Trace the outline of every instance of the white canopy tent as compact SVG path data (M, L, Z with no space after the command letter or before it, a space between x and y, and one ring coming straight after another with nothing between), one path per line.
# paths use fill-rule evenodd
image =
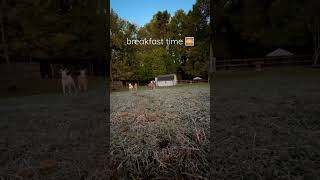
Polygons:
M294 54L288 51L281 48L279 48L271 52L266 55L268 57L273 57L286 56L290 56L294 55Z
M201 80L203 79L199 77L195 77L195 78L192 79L194 80Z

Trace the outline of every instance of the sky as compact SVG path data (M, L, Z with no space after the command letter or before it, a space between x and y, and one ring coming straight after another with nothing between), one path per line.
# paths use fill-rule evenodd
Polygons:
M125 19L132 23L133 23L141 27L150 21L155 13L158 11L162 11L167 10L172 16L178 9L182 9L186 12L188 12L192 7L194 3L195 5L196 0L110 0L110 4L112 9L123 19Z

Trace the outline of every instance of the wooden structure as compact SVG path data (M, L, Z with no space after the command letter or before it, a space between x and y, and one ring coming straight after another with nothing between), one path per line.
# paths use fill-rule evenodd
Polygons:
M234 59L230 59L218 60L216 61L216 65L217 71L222 71L238 69L246 69L244 68L250 69L250 68L257 71L261 71L264 67L268 67L287 66L298 66L311 65L312 63L312 56L310 55L293 55L295 56L277 57L272 57L254 58Z
M178 80L178 84L187 84L202 83L206 83L210 82L206 79L201 79L203 80Z
M123 82L121 81L112 81L111 86L112 90L117 90L123 88Z
M4 61L0 61L0 80L11 79L21 80L28 79L35 79L33 80L42 79L57 79L61 78L60 69L62 67L66 67L72 71L76 72L80 70L80 68L86 68L89 75L93 75L100 76L104 75L106 70L105 67L105 62L100 58L56 58L50 58L42 59L38 58L22 57L11 57L9 64Z
M0 64L0 81L17 80L33 80L31 79L39 80L41 79L40 66L40 64L38 63L30 63L16 62L12 62L14 63L6 64L8 63Z
M176 74L168 74L166 75L160 75L157 77L155 79L156 86L173 86L177 84L177 78Z
M48 59L35 59L35 61L40 63L42 66L42 72L46 73L49 77L54 79L59 78L60 78L60 68L62 67L66 67L74 73L79 71L81 67L82 68L86 68L89 76L96 75L96 76L103 75L105 71L104 64L103 66L103 61L98 58L52 58Z

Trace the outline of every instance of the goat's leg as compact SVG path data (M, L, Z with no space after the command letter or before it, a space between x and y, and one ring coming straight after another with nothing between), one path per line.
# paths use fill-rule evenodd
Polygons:
M88 86L87 81L84 86L84 91L87 92L88 88Z
M62 90L64 96L65 94L65 86L66 85L62 84Z
M73 86L75 94L78 94L78 90L76 85L74 83Z

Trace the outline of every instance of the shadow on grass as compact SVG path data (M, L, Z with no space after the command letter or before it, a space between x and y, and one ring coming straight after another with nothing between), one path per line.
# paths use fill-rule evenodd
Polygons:
M0 89L0 98L9 97L26 96L44 94L54 94L61 93L62 91L61 80L59 79L45 79L41 80L19 80L14 82L10 81L7 81L1 82ZM105 81L103 77L89 77L88 81L89 91L94 90L104 85Z

